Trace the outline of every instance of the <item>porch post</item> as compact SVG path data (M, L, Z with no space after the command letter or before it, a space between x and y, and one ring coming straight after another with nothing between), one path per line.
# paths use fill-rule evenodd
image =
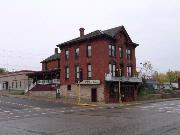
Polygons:
M120 79L119 82L119 103L123 102L121 100L121 92L120 87L121 89L120 83Z

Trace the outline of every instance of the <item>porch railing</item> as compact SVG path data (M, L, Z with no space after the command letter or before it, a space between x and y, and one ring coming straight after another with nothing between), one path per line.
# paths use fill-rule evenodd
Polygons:
M115 81L126 82L132 82L141 83L142 82L142 78L134 77L115 77L110 74L105 74L105 81L112 81L117 82Z

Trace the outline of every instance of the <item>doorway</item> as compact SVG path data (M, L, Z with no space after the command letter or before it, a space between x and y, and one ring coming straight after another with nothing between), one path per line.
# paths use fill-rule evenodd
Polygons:
M97 102L97 88L92 88L91 91L91 102Z

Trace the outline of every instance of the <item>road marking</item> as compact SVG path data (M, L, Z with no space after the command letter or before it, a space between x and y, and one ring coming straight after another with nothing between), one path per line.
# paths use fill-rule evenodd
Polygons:
M166 111L167 113L171 113L173 111Z
M36 107L32 109L38 110L41 109L40 107Z
M52 113L58 113L56 112L49 112Z
M13 115L13 113L8 113L11 115Z
M48 114L46 113L40 113L43 115Z
M14 116L15 118L19 118L21 116Z
M165 107L163 108L170 109L174 107L172 107Z
M3 111L6 113L11 112L9 111L5 111L7 110Z
M61 111L59 112L64 113L66 111Z
M163 110L156 110L159 112L163 112Z

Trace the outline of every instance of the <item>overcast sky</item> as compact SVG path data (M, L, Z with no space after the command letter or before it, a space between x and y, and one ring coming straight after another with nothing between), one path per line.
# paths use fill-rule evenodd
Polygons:
M180 10L178 0L0 0L0 67L7 68L9 71L26 69L35 70L41 70L41 66L40 61L53 54L56 45L63 42L79 36L79 27L85 27L85 34L98 29L103 30L122 25L124 25L132 40L140 45L136 48L137 68L140 62L149 61L154 65L154 69L164 73L169 69L176 70L180 70L180 29L179 31L180 21L179 16Z

